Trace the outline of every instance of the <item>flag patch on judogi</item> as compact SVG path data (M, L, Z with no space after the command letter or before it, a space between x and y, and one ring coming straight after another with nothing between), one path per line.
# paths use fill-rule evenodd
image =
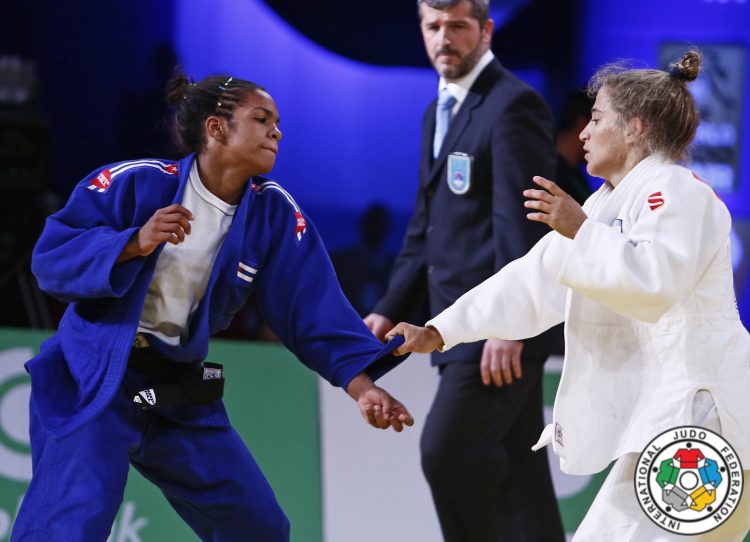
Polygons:
M295 232L295 236L296 234L298 240L301 240L302 234L306 232L306 222L303 216L300 211L295 211L296 225Z
M664 205L665 201L663 196L660 191L652 194L648 196L648 203L651 210L653 211Z
M249 266L241 262L239 262L237 273L237 277L249 283L253 283L256 273L257 275L257 269Z
M105 169L96 177L88 187L89 190L95 190L98 192L103 193L110 187L112 175L109 169Z

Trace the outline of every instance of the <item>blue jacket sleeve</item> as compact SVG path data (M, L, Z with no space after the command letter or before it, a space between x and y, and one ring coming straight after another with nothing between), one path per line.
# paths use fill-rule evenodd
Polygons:
M42 290L68 302L86 298L119 297L125 294L133 284L145 258L136 258L120 264L115 263L125 245L138 228L131 225L134 206L134 198L131 179L120 178L103 192L89 188L102 170L97 170L76 186L64 208L47 218L44 229L34 249L32 259L32 270Z
M278 204L270 206L268 225L271 229L269 253L256 279L257 294L260 307L269 325L284 344L305 364L334 385L345 388L356 375L364 371L374 380L397 365L406 356L394 357L389 353L399 345L392 342L384 346L373 336L344 295L338 283L334 270L319 234L306 216L300 214L298 219L286 201L278 201L283 195L266 193L264 197L274 197Z

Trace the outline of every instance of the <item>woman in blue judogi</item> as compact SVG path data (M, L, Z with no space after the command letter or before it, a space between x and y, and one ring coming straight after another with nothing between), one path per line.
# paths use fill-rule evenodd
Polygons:
M414 422L406 409L372 381L399 363L391 353L395 345L382 345L372 336L342 294L320 237L285 188L263 176L274 164L281 135L275 102L261 86L231 77L210 77L194 85L181 75L170 84L169 98L176 106L176 132L188 155L180 161L146 159L112 164L94 171L76 186L65 208L50 217L34 251L32 268L42 289L70 303L56 334L42 345L40 354L26 364L32 380L30 408L33 477L15 524L12 541L106 541L123 496L129 463L160 488L175 509L203 541L289 541L289 523L252 456L230 424L220 397L223 383L220 367L201 364L207 354L209 336L224 328L253 292L271 328L301 361L352 396L370 425L398 430Z

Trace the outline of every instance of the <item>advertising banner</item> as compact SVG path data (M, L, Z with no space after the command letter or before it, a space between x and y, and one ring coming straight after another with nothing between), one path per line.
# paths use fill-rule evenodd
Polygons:
M214 341L211 346L208 360L223 363L226 377L225 401L231 420L266 475L292 525L292 540L296 542L322 542L320 487L319 431L316 375L301 365L289 352L278 346L228 341ZM22 365L38 351L39 344L50 334L23 330L0 329L0 542L8 541L17 511L31 476L31 459L28 435L30 380ZM172 509L157 488L131 468L123 502L107 542L184 542L198 539Z

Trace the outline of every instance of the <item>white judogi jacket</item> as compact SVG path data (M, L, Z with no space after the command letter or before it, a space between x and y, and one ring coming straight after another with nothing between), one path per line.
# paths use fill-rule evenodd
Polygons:
M734 294L729 242L731 220L728 210L709 187L684 168L651 155L639 163L615 188L606 183L583 205L588 217L572 241L553 231L537 243L531 251L458 299L456 303L427 323L440 331L447 349L457 344L488 338L521 339L533 336L565 320L566 358L554 408L554 423L546 428L537 446L552 443L564 472L572 474L596 473L627 452L641 452L653 437L672 427L691 424L692 400L698 390L709 390L717 406L724 438L737 450L744 465L750 465L750 336L740 321Z

